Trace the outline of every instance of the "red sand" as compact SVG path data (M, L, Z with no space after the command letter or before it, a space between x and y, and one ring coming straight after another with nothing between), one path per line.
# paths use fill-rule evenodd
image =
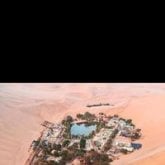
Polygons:
M53 122L58 122L65 116L69 114L73 115L87 111L94 113L104 112L107 114L118 114L126 118L131 118L138 127L142 129L143 137L139 140L143 145L142 149L125 156L123 156L118 160L115 161L111 164L118 165L126 165L130 164L135 165L146 165L151 164L165 165L165 128L163 127L165 124L165 84L0 84L0 160L0 164L5 165L23 165L29 155L28 150L32 140L36 139L39 135L42 128L39 124L44 120L49 120ZM85 105L90 104L101 103L115 104L111 107L107 106L88 108Z

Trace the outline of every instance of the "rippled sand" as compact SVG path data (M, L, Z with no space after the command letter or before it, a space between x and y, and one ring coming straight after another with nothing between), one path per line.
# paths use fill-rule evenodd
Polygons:
M148 164L151 160L163 165L165 164L164 155L165 147L165 128L162 127L165 125L165 84L97 84L60 84L56 83L44 84L15 84L0 84L0 164L5 165L23 165L28 157L28 149L32 140L38 137L42 128L40 124L43 120L47 120L55 122L59 121L68 114L75 115L76 113L88 111L95 113L102 111L108 114L118 113L124 117L133 119L138 127L142 128L143 132L143 136L141 140L143 147L142 149L126 156L121 157L121 159L114 162L113 164L120 164L124 165L137 163L144 164ZM86 104L99 103L101 102L114 104L114 107L106 107L86 108Z

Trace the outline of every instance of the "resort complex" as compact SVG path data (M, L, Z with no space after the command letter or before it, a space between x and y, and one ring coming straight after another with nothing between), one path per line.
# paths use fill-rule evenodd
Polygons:
M68 116L61 121L61 123L53 123L46 121L43 122L44 129L38 139L33 141L30 148L30 158L26 161L26 165L74 165L76 161L76 163L82 165L109 165L113 161L119 159L120 155L130 153L137 149L141 148L143 145L134 141L137 140L141 137L141 129L136 128L131 119L126 119L122 118L118 115L108 116L103 113L100 113L96 115L88 112L82 114L77 114L75 118Z

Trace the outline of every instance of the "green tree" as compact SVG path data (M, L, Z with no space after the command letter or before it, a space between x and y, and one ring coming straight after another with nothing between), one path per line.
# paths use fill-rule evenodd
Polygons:
M76 114L77 118L82 119L83 118L83 114L77 114L77 116Z
M75 156L77 157L78 156L84 156L85 152L85 150L81 149L77 149L75 152Z
M85 148L86 144L86 139L85 138L81 138L80 142L80 146L81 150L83 148Z
M108 151L112 146L112 142L113 142L111 138L110 137L104 146L104 151Z
M69 150L64 150L61 152L62 160L64 160L66 162L72 160L74 157L74 153L72 152L67 151Z
M95 151L91 151L91 153L85 157L85 161L87 165L109 165L109 161L110 162L113 160L109 159L108 155L99 153Z
M73 120L72 116L68 115L66 118L66 121L69 122L73 122Z
M61 151L61 146L62 148L61 144L54 144L53 146L53 150L54 149L58 151Z
M126 122L127 124L131 124L132 123L132 119L128 119Z
M88 112L85 112L84 114L84 118L89 121L93 120L97 117L95 115Z
M69 145L70 141L71 140L64 140L62 146L65 147Z

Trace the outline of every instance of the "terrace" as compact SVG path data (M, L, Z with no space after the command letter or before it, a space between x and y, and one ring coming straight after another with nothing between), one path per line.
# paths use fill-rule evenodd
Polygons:
M109 138L112 134L114 130L112 129L110 129L102 128L99 133L98 133L94 136L93 141L98 147L99 148L101 148L102 149L104 145L105 145Z
M62 139L62 135L64 128L64 127L58 124L53 124L52 127L50 127L44 131L43 135L41 140L45 140L49 142L50 143L55 143L53 142L60 143Z
M86 145L85 149L88 151L92 150L93 148L94 150L94 144L92 140L91 139L87 139L86 141Z

